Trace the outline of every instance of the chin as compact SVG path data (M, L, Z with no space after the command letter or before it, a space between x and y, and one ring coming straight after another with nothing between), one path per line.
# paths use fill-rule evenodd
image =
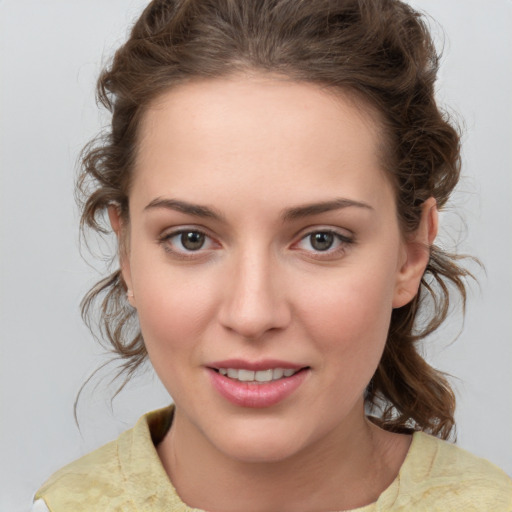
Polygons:
M210 442L228 457L239 462L254 463L274 463L286 460L302 451L308 443L309 435L296 431L287 424L276 425L275 421L263 426L260 421L255 424L250 426L244 425L239 427L225 429L219 437L210 438ZM226 437L225 432L230 432Z

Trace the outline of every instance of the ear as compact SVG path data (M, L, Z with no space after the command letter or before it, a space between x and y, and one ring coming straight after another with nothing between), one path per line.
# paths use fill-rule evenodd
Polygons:
M418 292L421 280L430 257L430 248L434 241L438 231L438 213L436 201L432 196L422 204L422 212L420 222L415 232L408 236L404 242L403 253L403 260L398 272L393 301L393 308L398 308L407 304L415 297Z
M115 205L110 205L108 208L108 214L111 226L117 237L121 272L125 284L127 288L126 296L130 304L135 308L135 299L132 287L131 275L127 237L126 227L124 224L120 212L119 207Z

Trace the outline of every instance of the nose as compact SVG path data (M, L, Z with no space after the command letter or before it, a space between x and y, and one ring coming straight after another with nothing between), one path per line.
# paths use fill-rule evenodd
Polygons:
M255 340L261 338L268 332L282 330L289 325L291 318L290 305L286 299L286 290L283 281L282 270L270 255L248 251L239 256L230 268L226 279L224 291L224 299L219 312L220 323L227 329L246 339Z

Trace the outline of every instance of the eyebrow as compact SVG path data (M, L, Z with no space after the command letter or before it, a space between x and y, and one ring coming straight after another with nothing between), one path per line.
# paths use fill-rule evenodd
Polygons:
M283 210L282 215L283 222L290 221L331 211L351 207L355 207L374 211L373 207L366 203L344 198L337 198L337 199L315 203L312 203L290 208ZM168 209L198 217L213 219L219 221L226 221L221 213L210 207L175 199L165 198L156 198L149 203L144 209L144 211L161 208Z
M321 202L308 204L291 208L284 210L282 216L284 221L290 221L327 212L350 207L355 207L374 211L373 207L366 203L344 198L337 198L337 199Z
M144 211L158 208L169 209L198 217L214 219L214 220L223 221L224 219L220 213L214 209L206 206L190 203L183 201L174 199L156 198L149 203L144 209Z

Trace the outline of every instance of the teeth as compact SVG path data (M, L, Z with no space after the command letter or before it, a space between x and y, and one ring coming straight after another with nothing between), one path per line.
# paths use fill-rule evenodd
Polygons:
M249 370L241 369L239 370L238 371L238 380L245 382L254 380L255 372Z
M268 382L272 380L273 376L273 372L272 368L267 370L257 371L255 373L255 380L259 382Z
M299 370L278 368L255 371L244 369L223 368L219 368L218 372L222 375L229 377L229 378L243 382L263 383L278 380L284 377L289 377L295 374Z
M280 368L277 368L273 370L273 379L277 380L278 379L282 378L284 374L284 369Z

